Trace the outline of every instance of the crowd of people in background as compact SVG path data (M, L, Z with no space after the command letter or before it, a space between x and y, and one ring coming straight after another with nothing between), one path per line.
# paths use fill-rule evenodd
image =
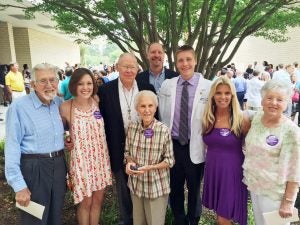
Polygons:
M241 109L244 110L249 109L258 111L261 107L261 98L260 91L262 86L268 81L272 79L275 80L280 80L289 84L293 92L300 93L300 70L298 66L298 62L287 64L279 63L274 70L273 68L273 64L269 64L267 61L263 61L261 67L255 61L254 64L249 64L245 71L235 68L234 62L221 69L213 79L215 79L222 75L227 76L235 85L236 91L240 105ZM294 120L297 112L299 112L299 101L296 101L297 99L292 100L292 96L285 112L284 113L286 116L291 118ZM300 127L300 117L297 117L297 123Z
M300 116L296 117L299 112L300 72L297 63L274 66L264 60L261 65L255 62L242 69L236 67L234 63L220 69L212 80L206 79L201 73L195 72L196 56L194 49L188 45L180 46L175 55L176 72L165 66L165 52L161 43L151 43L147 49L148 69L142 72L134 54L122 53L117 62L111 66L101 64L93 68L85 68L78 64L71 66L68 62L63 70L46 63L36 65L32 70L24 63L22 74L16 62L6 65L0 65L0 104L8 107L6 123L5 172L8 183L16 192L16 201L23 206L27 206L31 200L46 206L42 221L22 211L20 224L61 224L62 208L68 182L77 210L77 218L80 225L95 225L99 223L105 188L111 184L114 176L119 210L119 224L130 225L164 225L166 211L169 202L175 225L197 225L201 219L202 205L217 213L217 225L228 225L234 222L243 225L247 225L247 198L250 190L256 225L265 225L262 213L275 210L284 218L291 217L299 188L300 176ZM65 153L70 155L66 164ZM189 193L185 197L185 187ZM202 179L204 184L201 192Z

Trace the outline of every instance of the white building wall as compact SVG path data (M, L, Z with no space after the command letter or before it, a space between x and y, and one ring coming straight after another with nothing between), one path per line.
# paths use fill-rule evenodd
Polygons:
M15 62L16 60L16 55L14 41L13 29L12 24L5 22L1 22L0 20L0 64L8 64L11 62Z
M260 37L250 37L246 38L235 55L232 60L237 66L238 68L242 69L246 68L248 64L253 64L254 61L257 61L260 66L264 60L274 65L274 67L280 63L288 64L296 61L300 64L300 27L296 28L290 29L286 36L291 38L287 42L281 43L274 43L268 40L266 40Z
M31 59L31 54L29 42L28 32L28 28L22 28L14 27L13 29L14 37L14 41L16 56L16 61L18 62L19 66L19 70L22 71L23 69L23 64L28 64L29 68L33 67L32 66Z
M47 62L57 66L61 68L65 68L65 62L69 62L71 66L76 63L80 63L80 50L77 44L67 40L35 30L29 28L29 38L31 53L31 58L33 66L39 63Z

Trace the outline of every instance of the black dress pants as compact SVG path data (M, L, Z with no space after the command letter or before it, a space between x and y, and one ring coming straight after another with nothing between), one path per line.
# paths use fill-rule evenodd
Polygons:
M121 170L115 171L113 173L115 178L116 184L116 189L117 193L120 216L119 221L119 225L133 225L132 203L132 202L130 194L130 191L127 185L128 177L124 169L119 169Z
M190 160L189 144L182 146L178 141L173 139L173 147L175 159L175 165L171 168L170 173L171 177L170 178L171 193L170 194L170 203L172 211L174 218L174 224L179 225L197 225L200 219L201 214L202 210L202 206L200 192L200 187L201 181L203 177L204 167L204 163L196 164L192 163L191 158ZM187 186L188 192L187 215L185 212L185 204L184 187L185 181Z
M31 193L31 200L45 206L45 208L42 220L39 219L21 210L21 225L61 225L62 212L63 208L66 190L66 175L67 171L66 162L63 155L58 157L48 158L21 158L21 171L27 185Z

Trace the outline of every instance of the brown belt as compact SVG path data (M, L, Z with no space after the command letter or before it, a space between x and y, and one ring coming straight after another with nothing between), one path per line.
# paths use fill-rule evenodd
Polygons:
M48 153L36 154L22 154L21 157L24 158L52 158L62 156L64 155L64 150L59 150L61 151L56 151Z

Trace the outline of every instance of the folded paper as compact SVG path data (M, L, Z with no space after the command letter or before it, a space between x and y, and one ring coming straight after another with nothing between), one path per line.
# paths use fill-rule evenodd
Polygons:
M20 205L20 204L16 202L16 207L19 208L24 211L36 217L41 220L42 220L43 215L45 207L46 206L44 206L32 201L30 201L29 205L26 207Z
M298 212L298 211L295 207L293 210L293 217L283 218L279 215L279 211L278 210L270 212L264 213L263 214L266 224L267 225L284 225L288 223L293 222L299 221Z

